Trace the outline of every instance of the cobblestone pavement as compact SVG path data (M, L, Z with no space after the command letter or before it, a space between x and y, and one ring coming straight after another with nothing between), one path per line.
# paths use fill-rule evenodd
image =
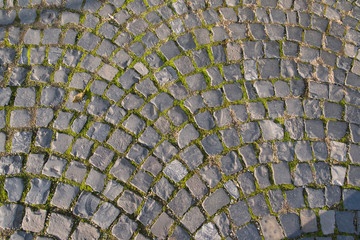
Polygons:
M360 229L360 11L359 0L141 0L0 0L0 239L85 239L197 239L201 240L234 239L335 239L342 240L359 239Z

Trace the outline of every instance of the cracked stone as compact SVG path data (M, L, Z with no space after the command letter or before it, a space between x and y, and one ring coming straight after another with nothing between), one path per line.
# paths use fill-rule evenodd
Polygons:
M100 202L100 199L96 197L92 194L88 192L84 191L80 194L80 196L75 206L74 205L73 213L78 216L82 218L89 219L94 213L98 206Z
M24 187L24 184L22 178L19 178L16 177L12 178L7 178L5 179L4 188L7 193L8 199L11 202L16 202L20 200L22 196Z
M46 179L33 178L32 180L31 178L31 186L30 190L27 194L25 200L26 203L33 204L45 204L49 195L50 191L50 189L51 181L50 181Z
M39 232L43 230L45 221L46 219L46 210L41 209L33 211L31 208L26 208L25 211L25 215L22 222L22 229L33 232Z

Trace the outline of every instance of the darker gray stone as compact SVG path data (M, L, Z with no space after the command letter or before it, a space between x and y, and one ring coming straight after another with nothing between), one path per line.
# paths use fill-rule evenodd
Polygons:
M221 158L221 168L222 172L226 175L231 175L236 173L242 170L243 168L242 164L241 166L240 160L236 152L232 151L230 152Z
M255 191L256 189L254 178L251 172L247 172L240 174L237 179L237 180L240 185L240 187L244 194L248 195Z
M101 146L100 146L98 147L97 147L93 155L90 157L89 162L101 170L105 170L110 163L113 158L115 154L114 152L108 149Z
M326 185L330 183L331 179L330 171L330 167L329 164L322 162L316 162L318 163L314 163L315 175L315 180L317 184L322 184Z
M274 182L276 185L285 184L291 184L291 179L290 170L287 162L279 162L281 163L276 163L272 164L272 168L273 174Z
M253 166L259 163L258 162L253 146L254 145L247 145L238 149L238 150L241 155L246 166L247 167Z
M146 193L149 189L153 181L153 177L148 174L147 173L143 171L139 171L134 177L131 181L132 186L133 185L142 191Z
M174 41L168 41L160 47L160 49L161 53L165 56L167 60L169 60L179 55L180 53L180 52L177 46L176 46Z
M325 138L325 134L323 124L324 123L320 120L305 120L305 130L309 138Z
M268 193L269 200L272 210L277 213L278 212L283 208L283 204L285 203L282 191L279 189L275 189L273 190L269 190Z
M223 151L223 147L217 135L215 134L213 134L206 137L201 140L201 143L206 153L210 155L214 155L219 154Z
M256 226L254 224L250 223L241 228L236 231L236 235L238 238L239 239L249 239L260 240L261 238L261 237Z
M269 210L269 209L265 200L264 195L260 194L255 195L255 196L248 198L248 202L250 209L251 207L252 212L255 216L264 217L270 213Z
M278 78L280 75L279 60L275 59L262 59L258 61L259 66L259 70L261 78L267 79L274 78Z
M294 185L299 186L304 186L309 184L313 182L313 177L310 165L306 163L300 163L296 165L296 166L294 174Z
M293 190L289 190L285 191L287 202L287 204L292 208L296 208L294 209L301 208L305 207L305 205L303 192L303 188L294 188Z
M327 134L330 138L331 139L339 140L343 138L346 134L347 132L348 124L345 122L332 121L328 121L327 124Z
M250 221L251 219L251 217L248 206L247 207L245 200L244 202L243 200L229 206L229 209L230 217L233 221L233 223L237 226L241 226Z
M209 195L210 196L206 198L203 203L203 206L205 210L210 216L214 214L221 208L226 205L230 203L230 199L228 195L226 193L223 188L219 188L221 189L218 189L213 193Z
M283 226L285 236L289 238L295 238L299 236L302 232L300 229L300 224L299 217L297 214L293 213L285 213L287 214L283 214L279 217L281 225Z
M264 25L257 23L251 23L250 22L249 27L250 32L255 40L266 40L267 38L267 36L265 32L265 28Z
M206 130L210 130L214 128L215 126L214 118L213 117L209 111L204 111L206 112L201 112L194 116L196 117L194 117L196 124L197 122L198 127Z
M344 208L348 210L360 210L359 202L360 196L360 192L359 190L351 189L344 189L343 192L343 194ZM336 196L339 196L341 191L338 187L338 192L340 193ZM337 198L338 202L340 201Z
M300 79L291 79L290 82L290 89L293 96L300 96L304 94L305 86L304 80Z
M225 63L226 61L226 54L223 46L221 45L213 45L212 47L211 45L211 50L213 57L214 64L215 63ZM239 67L237 71L238 74L242 72L238 71L241 69Z
M355 215L354 213L346 211L336 211L335 213L336 225L339 231L345 233L355 233L354 219Z
M310 208L323 208L325 205L325 200L324 193L323 189L320 189L306 188L307 196L308 194L307 198L309 205Z

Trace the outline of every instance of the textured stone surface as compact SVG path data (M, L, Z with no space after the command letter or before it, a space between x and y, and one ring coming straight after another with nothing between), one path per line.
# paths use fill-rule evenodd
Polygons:
M170 1L156 0L108 1L86 0L17 0L0 1L0 161L1 189L0 226L4 239L215 239L330 239L357 239L359 230L360 177L359 173L360 111L360 80L359 33L360 1L330 0L319 1L291 0L180 0Z

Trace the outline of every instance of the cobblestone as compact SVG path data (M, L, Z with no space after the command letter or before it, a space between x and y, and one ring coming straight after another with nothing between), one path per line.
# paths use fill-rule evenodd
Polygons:
M331 0L317 1L293 0L233 0L145 1L47 0L42 4L37 0L0 3L0 153L1 192L0 223L6 239L109 239L231 239L280 239L284 238L315 239L356 239L359 228L359 174L359 73L359 1Z

